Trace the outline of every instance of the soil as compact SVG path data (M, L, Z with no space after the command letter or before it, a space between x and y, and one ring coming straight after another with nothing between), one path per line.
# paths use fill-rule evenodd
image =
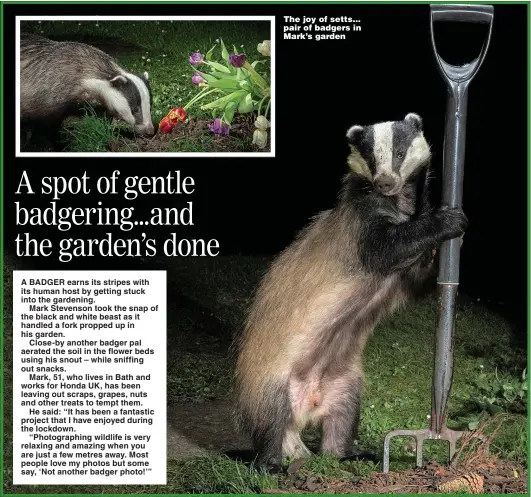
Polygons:
M168 458L175 459L204 455L221 454L234 455L241 458L241 454L252 451L250 441L236 432L234 428L232 406L227 402L223 400L199 403L191 403L172 405L168 406L168 422L167 426L168 442Z
M188 150L206 152L270 152L270 146L269 140L264 149L260 149L251 143L254 131L254 115L237 115L232 122L229 136L213 136L209 129L212 119L194 117L189 115L184 123L177 125L170 133L163 133L157 132L152 138L142 138L124 135L108 142L108 147L111 152L165 152L170 147L174 150L179 147L179 142L185 143Z
M365 477L335 478L295 471L286 477L278 489L265 489L263 493L279 494L308 493L340 494L359 493L385 494L398 493L426 494L439 493L464 493L507 494L505 493L527 494L527 471L514 462L504 461L491 457L486 457L479 461L475 461L473 466L454 468L447 466L441 466L434 462L428 464L424 467L400 472L375 473Z

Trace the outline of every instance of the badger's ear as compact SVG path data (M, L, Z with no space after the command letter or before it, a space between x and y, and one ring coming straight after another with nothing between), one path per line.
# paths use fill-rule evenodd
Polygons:
M423 128L423 124L422 119L418 114L414 113L410 113L405 116L405 117L404 121L409 124L413 126L415 130L420 132Z
M119 87L127 83L127 79L125 76L121 75L117 75L110 80L111 85L115 87Z
M346 134L347 139L349 144L352 145L357 145L362 134L364 129L363 126L358 125L354 125L349 128L349 129Z

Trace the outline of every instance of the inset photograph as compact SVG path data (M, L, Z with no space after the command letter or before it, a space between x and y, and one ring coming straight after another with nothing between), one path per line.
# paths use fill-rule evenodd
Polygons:
M17 115L17 156L85 155L156 156L171 154L190 156L274 156L274 17L82 17L18 17L16 37L17 55L16 85Z

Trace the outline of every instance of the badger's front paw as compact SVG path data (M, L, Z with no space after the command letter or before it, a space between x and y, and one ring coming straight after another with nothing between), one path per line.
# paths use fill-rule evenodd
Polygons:
M461 209L454 208L452 209L446 207L442 207L435 215L436 218L439 224L439 232L441 240L446 240L462 236L468 227L468 218Z

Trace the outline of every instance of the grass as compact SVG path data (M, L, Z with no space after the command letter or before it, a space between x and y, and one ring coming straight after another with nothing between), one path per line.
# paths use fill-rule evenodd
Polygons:
M168 274L168 324L168 402L170 411L185 403L206 403L210 401L228 399L231 370L227 352L231 332L241 324L252 290L267 267L269 259L256 257L223 257L201 260L185 259L173 262L161 261ZM510 324L478 303L463 298L458 307L454 351L454 379L449 404L449 427L459 429L474 428L488 413L505 412L512 414L502 425L491 446L491 453L527 465L526 381L522 374L526 364L525 350L514 348ZM368 346L365 363L366 381L360 430L360 446L382 456L384 436L391 430L399 428L424 429L429 423L433 350L437 317L437 302L432 296L411 305L380 324ZM12 487L9 483L11 476L11 438L6 442L6 490L21 493L67 492L108 493L254 493L279 486L278 477L265 474L221 455L209 455L168 461L168 483L166 487L142 486L84 487L60 486ZM356 480L379 469L379 464L366 461L341 461L317 453L300 468L302 473ZM7 413L11 412L11 309L9 276L14 266L9 262L5 269L6 307L5 376ZM407 438L394 438L391 444L391 471L414 467L414 447ZM446 462L445 443L433 441L425 444L424 457ZM309 432L307 436L310 447L314 447L317 441L315 433ZM6 432L10 436L10 418L8 413Z
M88 151L97 152L104 152L108 150L107 145L108 141L112 139L120 136L120 132L123 127L114 123L110 119L97 115L93 108L87 105L84 110L85 115L81 120L71 119L66 121L61 131L62 141L68 144L68 150L72 152L84 152Z
M239 52L245 52L253 60L268 60L257 51L257 45L265 39L270 39L270 22L200 21L48 21L21 21L21 30L30 32L54 39L68 39L91 43L109 53L125 68L135 74L148 71L153 93L152 116L155 127L172 108L185 106L200 90L190 81L194 71L187 60L192 53L199 51L204 54L222 38L229 50L235 46ZM113 127L108 120L97 119L89 123L83 122L91 119L89 114L82 123L72 122L69 127L71 142L68 149L72 151L100 151L113 136ZM171 146L167 151L202 151L196 142L182 140ZM202 111L197 105L188 110L196 117L212 119L211 111ZM236 149L250 150L250 140L240 140L234 144ZM209 96L200 101L205 103L215 100L216 96ZM220 56L220 48L215 51L215 59Z

